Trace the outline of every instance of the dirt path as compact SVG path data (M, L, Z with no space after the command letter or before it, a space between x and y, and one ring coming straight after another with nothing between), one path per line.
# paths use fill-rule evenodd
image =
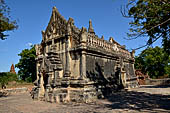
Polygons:
M29 93L20 93L11 95L7 97L1 97L0 100L0 113L134 113L138 112L153 113L158 112L165 113L169 112L170 113L170 86L163 87L149 86L142 86L144 87L132 89L128 91L119 92L108 98L107 99L99 100L95 103L85 104L78 104L72 103L65 105L50 103L45 102L41 101L33 101L30 96Z

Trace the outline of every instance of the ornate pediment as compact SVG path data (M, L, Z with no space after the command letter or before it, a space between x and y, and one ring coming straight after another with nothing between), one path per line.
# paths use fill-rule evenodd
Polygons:
M76 27L74 25L74 20L71 18L70 17L68 21L62 16L61 15L58 11L56 7L54 7L52 13L50 20L46 29L44 32L42 32L43 41L45 41L49 39L54 38L60 36L58 37L62 36L61 37L68 35L72 35L73 40L77 41L79 40L79 36L80 30Z
M50 20L46 29L44 33L45 34L41 34L43 35L43 39L46 40L49 38L51 38L57 36L63 35L66 34L67 28L67 21L63 18L65 17L61 16L56 7L54 7L52 13Z

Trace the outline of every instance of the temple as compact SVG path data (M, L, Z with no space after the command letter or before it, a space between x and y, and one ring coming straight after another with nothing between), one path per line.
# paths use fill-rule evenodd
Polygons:
M16 74L14 65L12 64L10 69L10 73Z
M42 31L42 42L36 45L36 53L37 57L36 60L37 80L34 82L36 86L33 93L33 98L36 99L59 103L76 102L89 102L94 101L98 98L102 98L112 94L116 91L123 88L132 88L137 86L137 79L135 75L134 68L134 51L130 52L123 46L118 43L111 37L110 37L109 41L105 40L103 36L100 38L96 35L92 25L92 20L89 21L89 26L88 30L83 27L80 29L75 26L73 18L69 18L67 22L63 16L62 17L56 8L54 6L51 18L45 31Z

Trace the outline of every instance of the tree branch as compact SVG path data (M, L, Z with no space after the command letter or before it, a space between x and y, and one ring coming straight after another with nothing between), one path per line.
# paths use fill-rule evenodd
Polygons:
M151 42L151 43L150 45L147 41L147 44L144 45L134 49L132 50L137 50L143 48L147 46L150 46L151 45L159 39L163 34L161 34L161 35L156 38L156 39Z
M147 30L143 32L139 32L141 33L136 36L136 37L128 39L126 38L124 39L131 40L136 39L141 36L145 34L147 32L155 28L164 24L169 21L170 21L170 18L165 21L159 24L154 26L148 30Z

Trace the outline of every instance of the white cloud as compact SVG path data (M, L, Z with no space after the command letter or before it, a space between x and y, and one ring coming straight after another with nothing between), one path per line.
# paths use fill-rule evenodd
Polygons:
M29 42L30 43L28 43L25 45L31 47L33 44Z

